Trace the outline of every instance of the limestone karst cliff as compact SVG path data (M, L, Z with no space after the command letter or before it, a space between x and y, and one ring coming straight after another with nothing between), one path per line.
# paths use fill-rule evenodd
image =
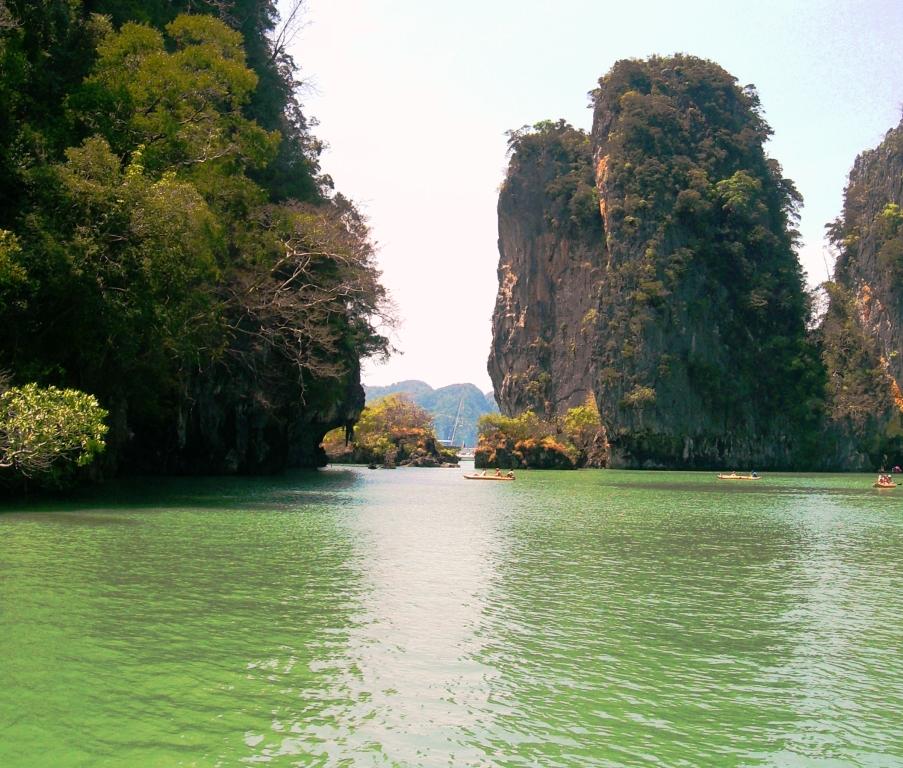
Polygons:
M820 417L822 368L806 333L807 302L801 269L794 253L794 219L800 197L762 147L770 133L753 87L741 87L718 64L687 56L618 62L593 91L594 115L591 139L570 157L549 140L550 123L513 136L513 155L499 201L500 284L489 368L501 408L509 414L541 406L558 413L571 388L594 392L610 444L612 466L709 467L727 466L788 467L799 465L812 447L808 439ZM548 215L563 179L581 179L580 201L597 198L599 218ZM559 135L581 137L580 133L558 123ZM591 180L585 181L587 152L592 153Z
M833 462L852 468L869 468L899 462L903 449L903 239L903 123L889 132L877 148L862 153L854 163L846 190L842 215L829 229L838 253L833 282L827 285L830 301L821 329L823 354L828 374L827 400L830 423L828 446L833 450Z
M511 158L507 177L501 189L498 206L500 259L498 268L499 288L493 320L493 341L488 364L498 403L506 413L517 414L527 410L550 416L584 403L593 389L592 342L596 334L596 293L604 252L602 221L594 188L591 145L588 135L561 121L510 133Z
M332 380L312 380L305 386L294 377L286 361L271 353L263 352L256 357L260 368L229 369L224 366L195 378L187 395L180 404L176 419L162 419L146 426L139 435L128 440L116 435L122 442L122 460L128 470L150 473L183 474L254 474L278 472L288 467L318 467L328 463L321 444L325 434L334 428L351 426L364 408L365 396L356 359L347 360L347 373ZM127 423L122 413L122 427Z

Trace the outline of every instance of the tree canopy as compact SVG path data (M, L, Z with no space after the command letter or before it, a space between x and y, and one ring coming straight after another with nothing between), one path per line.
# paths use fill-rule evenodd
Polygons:
M375 463L393 466L397 463L418 466L438 466L442 464L458 463L454 452L442 448L438 443L434 428L432 415L404 393L395 393L376 399L365 407L355 428L351 445L344 445L347 434L342 430L335 430L324 437L324 446L333 461L343 461L357 463Z
M50 485L61 485L70 479L75 467L87 466L105 448L104 437L108 429L104 422L107 412L101 408L93 396L71 389L61 390L55 387L40 388L33 383L20 388L11 388L0 393L0 470L12 470L16 475Z
M277 30L276 4L270 0L135 3L128 0L47 0L41 4L5 0L0 27L0 366L12 372L15 383L35 382L89 391L113 413L117 429L110 446L116 451L123 440L159 442L163 433L175 436L200 387L210 390L213 379L243 380L264 412L299 401L333 412L350 376L356 380L360 357L388 352L387 342L375 326L388 315L367 223L348 198L331 192L331 180L319 174L319 146L297 100L296 69Z

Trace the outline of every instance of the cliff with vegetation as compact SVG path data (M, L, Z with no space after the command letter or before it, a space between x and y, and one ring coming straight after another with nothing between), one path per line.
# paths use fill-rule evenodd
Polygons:
M591 340L595 338L597 297L593 287L599 283L604 253L602 222L594 186L591 143L587 134L562 121L542 123L509 133L510 164L498 201L499 242L498 293L493 319L493 337L488 366L498 402L504 413L518 414L528 410L550 417L583 403L594 388Z
M387 350L372 324L384 302L366 222L318 169L319 145L297 100L296 67L284 48L297 14L280 23L274 0L209 0L136 3L125 0L0 0L0 370L10 374L12 384L70 387L93 396L108 413L106 466L154 472L261 472L322 463L321 438L329 428L354 422L365 401L359 378L360 358Z
M823 370L816 349L805 333L808 306L801 269L794 253L797 192L762 148L770 133L752 86L739 87L735 79L714 63L686 56L618 62L593 91L594 117L590 141L564 163L541 161L540 171L525 170L537 144L544 148L574 131L561 123L512 135L512 158L499 203L500 283L489 368L503 412L513 415L540 404L555 415L563 413L554 400L572 385L594 393L610 445L612 466L791 468L811 461L821 417ZM577 217L564 215L549 202L551 191L574 190L565 200L596 200L597 217L576 204ZM522 225L510 225L512 201L533 200L524 209ZM575 280L572 263L557 256L580 253L581 272ZM566 337L561 326L573 329L575 321L585 333ZM592 159L592 178L585 177L588 153ZM569 353L576 366L561 363Z
M841 217L830 226L829 233L837 251L834 279L827 286L829 305L821 329L823 355L828 374L828 414L831 422L825 448L831 449L833 463L863 469L899 464L903 459L903 271L903 124L889 131L879 147L862 153L856 160L850 174Z

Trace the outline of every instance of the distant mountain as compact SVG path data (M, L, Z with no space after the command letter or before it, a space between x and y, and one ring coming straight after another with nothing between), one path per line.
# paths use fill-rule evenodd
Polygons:
M405 393L413 399L415 399L423 395L433 393L435 390L425 382L417 380L405 380L385 386L371 386L364 384L367 401L375 400L390 394Z
M453 440L457 445L475 446L477 438L477 421L482 414L498 412L498 407L491 392L484 394L475 385L467 383L454 384L434 389L424 382L417 380L407 380L386 386L372 386L364 385L367 403L391 394L405 393L416 403L431 413L433 417L437 436L443 440ZM454 428L457 416L457 429Z

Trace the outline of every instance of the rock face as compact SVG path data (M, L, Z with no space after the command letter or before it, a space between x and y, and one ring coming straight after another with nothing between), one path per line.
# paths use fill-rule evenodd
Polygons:
M762 149L770 130L760 115L757 95L712 62L684 56L618 62L594 92L594 121L590 142L565 124L541 124L512 136L513 155L499 201L499 288L489 369L502 411L510 415L541 406L551 416L593 392L608 436L612 466L789 468L804 463L812 446L799 436L811 435L818 416L822 368L805 332L807 305L801 270L793 250L793 221L799 196ZM590 216L582 203L595 199L597 212Z
M512 154L508 174L501 191L498 206L500 260L498 270L499 288L493 320L493 339L488 366L497 400L503 412L512 416L529 409L549 417L582 404L593 390L592 341L596 336L597 303L595 287L599 282L605 253L602 220L593 186L592 151L588 135L562 122L537 125L537 130L511 133Z
M263 356L256 367L231 370L219 367L195 378L182 402L175 425L169 418L156 424L143 424L138 435L122 436L120 452L123 465L128 471L174 474L260 474L277 472L287 468L325 466L327 458L321 446L324 435L331 429L354 424L364 406L364 390L360 383L360 370L356 360L347 360L347 374L340 380L314 380L305 382L304 387L277 356Z
M828 412L831 422L833 462L855 468L870 469L903 461L903 257L903 124L888 132L880 147L862 153L855 161L846 191L842 216L831 226L831 236L839 252L833 282L829 287L830 304L821 329L824 359L828 374Z

